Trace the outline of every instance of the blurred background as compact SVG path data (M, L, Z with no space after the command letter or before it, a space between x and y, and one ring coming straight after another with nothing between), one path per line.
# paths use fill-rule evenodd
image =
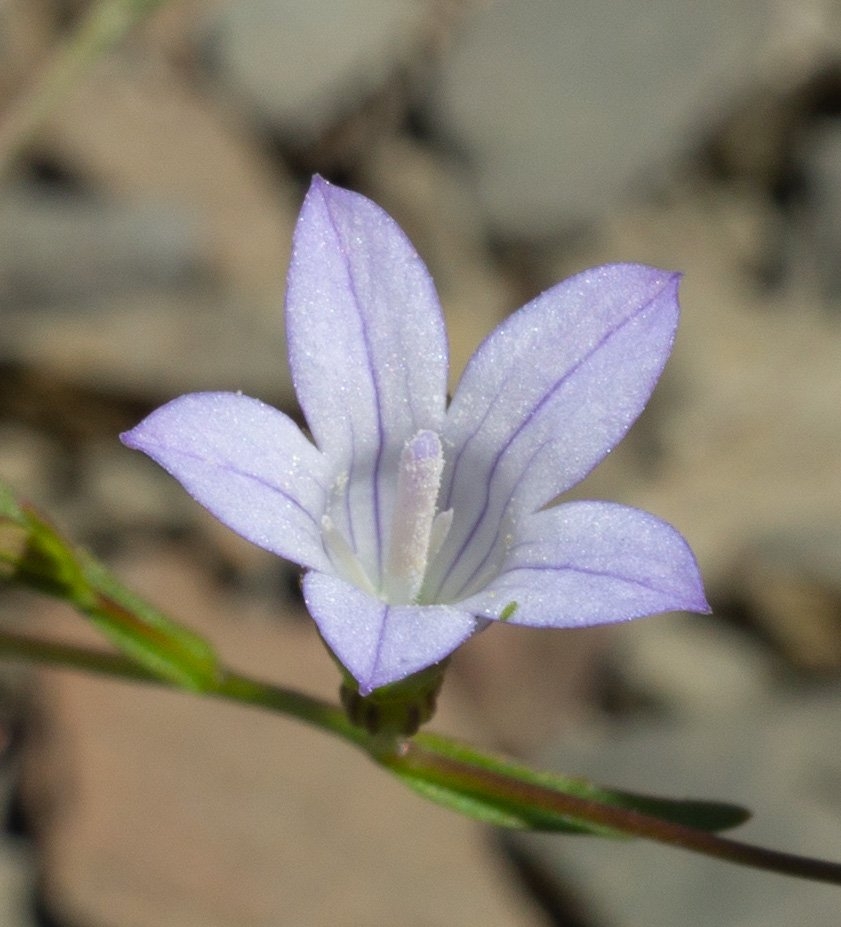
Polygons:
M93 67L14 157L1 128L90 8L83 0L0 0L0 324L0 476L110 563L129 584L213 640L225 660L241 670L333 697L339 680L302 607L293 568L233 536L204 513L156 466L120 446L116 435L160 403L189 390L237 388L297 415L286 365L281 311L292 227L313 172L373 197L403 225L437 280L450 328L454 379L479 340L505 315L549 285L584 267L609 261L639 261L684 271L682 328L668 369L640 423L576 494L640 505L677 525L698 555L715 615L658 617L621 627L563 633L491 627L455 657L435 725L482 744L615 786L743 802L758 814L742 835L787 850L841 858L841 4L836 0L627 0L497 0L169 0ZM143 687L11 665L0 667L0 778L5 824L0 835L0 923L9 927L265 927L281 925L617 927L838 925L838 892L634 843L494 833L421 801L342 745L285 720ZM0 621L72 640L86 634L74 613L32 598L4 595Z

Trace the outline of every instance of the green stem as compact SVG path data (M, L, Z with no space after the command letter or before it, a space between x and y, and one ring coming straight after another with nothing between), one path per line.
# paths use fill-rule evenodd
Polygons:
M0 635L0 657L21 659L31 662L64 668L75 669L116 678L157 683L161 681L133 661L123 655L94 650L66 643L51 642L3 631Z
M285 714L340 737L370 752L370 745L376 740L364 730L352 724L343 710L313 697L282 687L255 680L226 670L217 689L208 694L224 699L259 707Z
M318 699L293 690L256 680L225 669L221 674L215 688L207 691L207 695L222 699L260 707L287 715L341 737L365 749L373 739L366 731L351 724L342 710ZM20 659L61 668L74 669L114 678L171 686L169 682L156 676L126 656L65 643L52 642L3 631L0 635L0 657Z
M19 96L4 114L0 126L0 179L6 176L19 154L31 141L42 124L58 107L66 96L104 53L117 44L134 24L161 4L164 0L101 0L88 10L68 41L61 46L46 63L30 88Z
M454 790L517 808L539 808L556 815L587 822L629 836L636 836L726 861L789 876L841 885L841 864L762 848L657 818L644 813L553 789L500 771L501 761L494 770L478 760L470 761L460 744L437 735L419 735L413 740L403 740L391 752L383 752L381 740L351 723L341 710L318 699L225 670L209 695L286 714L340 737L365 750L385 768ZM0 657L8 657L87 671L122 679L172 685L156 677L125 656L0 632Z
M460 787L465 791L488 798L503 799L513 807L540 807L558 814L600 825L627 835L643 838L737 864L785 875L841 885L841 864L763 848L674 823L627 808L622 808L511 778L492 770L446 756L425 746L422 734L415 742L407 743L401 754L383 762L386 766L423 775L428 781L446 784L449 788Z

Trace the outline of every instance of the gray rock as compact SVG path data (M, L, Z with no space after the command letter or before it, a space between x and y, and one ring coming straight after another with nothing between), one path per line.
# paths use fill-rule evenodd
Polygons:
M525 235L553 233L559 224L595 217L642 178L662 179L662 171L699 139L756 77L772 29L773 5L769 0L747 0L698 4L687 0L618 4L606 0L557 3L552 0L533 0L529 4L491 3L469 22L459 45L444 62L430 111L433 122L475 161L479 193L492 223L503 233Z
M841 120L825 120L806 135L801 146L801 166L807 191L805 200L797 211L788 258L795 272L810 279L825 297L837 307L841 304L841 266L837 257L841 252Z
M42 506L55 499L55 485L59 480L58 474L61 464L61 447L54 439L28 425L3 420L0 424L0 480L10 486L19 497L35 501Z
M430 3L413 0L342 0L323 5L306 0L249 0L228 5L222 14L207 27L204 56L206 66L226 90L291 143L299 146L314 141L330 124L363 102L416 53L430 14Z
M161 203L127 205L91 198L18 192L0 202L0 236L5 244L0 252L0 301L7 307L65 301L81 301L138 286L178 284L197 275L202 262L203 245L196 223L189 221L184 210Z
M739 602L749 610L752 621L763 629L790 661L803 669L826 672L841 669L841 563L838 558L841 547L841 530L834 520L823 524L816 522L799 528L792 526L753 540L734 565L731 583Z
M233 293L260 294L280 305L283 289L283 272L290 249L291 234L301 197L277 160L272 160L245 123L209 92L199 93L185 78L184 70L168 64L153 46L141 53L126 46L99 63L49 121L43 153L74 176L84 178L88 189L120 203L166 204L174 216L187 216L200 235L204 266L209 266L214 282ZM196 17L181 9L184 19ZM177 37L180 30L173 24L172 33Z
M32 896L36 882L34 861L28 848L16 843L10 838L5 838L0 843L0 922L6 927L37 927L37 920L32 904Z
M119 532L152 526L164 530L193 524L203 517L203 512L172 480L162 479L156 469L148 466L143 456L129 451L119 441L115 433L96 441L87 441L81 449L80 476L76 485L77 493L72 503L63 505L63 523L72 525L75 537L89 537L95 532Z
M5 103L17 92L32 73L33 66L56 39L52 33L54 9L40 2L26 3L0 3L0 95Z
M270 313L257 303L237 303L195 291L175 292L159 289L139 289L78 305L31 311L22 310L5 312L1 358L34 367L67 383L158 403L187 391L224 389L239 390L287 408L294 404L291 383L285 371L285 351L279 306Z
M613 649L609 657L618 675L636 690L642 690L647 697L684 717L705 720L732 715L734 711L751 710L765 698L775 669L773 661L746 636L711 616L682 614L659 617L622 626L612 636Z
M584 774L599 782L655 794L731 800L753 809L755 818L732 834L737 839L802 854L838 859L841 842L841 763L837 750L841 713L841 693L836 687L823 693L769 701L755 711L739 709L730 717L705 722L640 723L595 729L564 741L549 758L552 765L569 774ZM632 843L545 835L519 835L512 839L518 850L579 904L592 927L669 927L690 923L695 927L788 927L795 922L817 927L836 927L838 920L838 888L772 875L641 841Z

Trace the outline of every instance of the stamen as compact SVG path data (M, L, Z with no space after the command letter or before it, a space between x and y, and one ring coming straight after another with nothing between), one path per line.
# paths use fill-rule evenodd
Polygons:
M370 595L376 597L377 592L357 556L344 536L336 527L332 519L326 513L321 520L323 542L335 564L347 580Z
M417 433L404 447L400 460L389 552L383 592L387 601L394 603L407 603L415 601L421 587L430 557L434 523L440 522L435 531L436 550L440 545L449 526L447 518L436 520L436 505L444 463L441 441L436 433L426 430Z
M453 510L452 508L435 515L433 522L430 536L429 547L427 558L428 563L433 560L441 548L450 530L453 520Z

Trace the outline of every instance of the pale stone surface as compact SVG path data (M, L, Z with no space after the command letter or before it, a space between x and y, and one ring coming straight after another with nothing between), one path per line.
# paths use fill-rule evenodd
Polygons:
M544 923L532 905L518 894L479 827L420 799L344 744L279 716L148 687L44 670L40 675L40 720L26 756L23 785L27 810L36 823L45 895L49 907L75 923L141 927L170 923L185 927L268 927L282 923L332 927L469 924L534 927ZM338 677L310 622L258 610L206 588L202 573L165 553L138 561L123 575L208 633L222 654L238 669L331 697ZM441 728L469 726L463 711L452 703L442 712ZM38 624L43 629L73 622L56 609Z
M59 446L44 433L32 427L7 421L0 424L0 474L3 480L23 496L33 499L40 499L44 505L53 496L58 476L56 469L60 457Z
M0 844L0 922L6 927L39 927L31 908L31 898L34 887L34 864L32 850L21 843L5 837Z
M822 523L815 519L807 526L785 525L774 535L755 538L734 565L731 582L737 601L748 606L753 620L760 623L764 631L793 664L801 669L823 673L836 672L841 668L841 564L838 553L841 548L841 530L834 519Z
M562 631L547 629L492 625L474 638L453 657L453 681L469 700L488 732L486 736L500 749L521 757L531 757L589 714L599 670L610 650L614 629L605 627Z
M79 85L43 131L51 152L71 171L107 194L128 201L170 206L200 229L204 251L225 286L265 301L265 315L283 294L283 271L288 257L299 196L279 164L272 164L236 113L190 86L154 44L136 46L134 53L108 57Z
M138 287L180 287L207 272L207 256L196 223L181 210L149 201L134 205L111 202L97 202L93 197L39 194L21 190L5 194L0 212L0 236L5 243L0 258L0 300L4 305L30 307L53 303L82 304L89 300Z
M296 403L286 365L286 352L280 298L269 316L257 302L208 295L203 292L140 288L87 300L84 305L54 305L36 309L11 309L4 313L4 335L0 349L1 360L36 367L58 380L103 393L141 397L161 403L182 393L203 390L239 390L288 409ZM278 278L282 278L285 270L278 266Z
M774 682L778 666L746 633L726 626L715 616L681 614L656 617L617 628L611 636L612 646L606 655L622 683L670 713L679 713L683 718L699 720L728 718L741 711L750 711L765 699Z
M827 300L831 301L836 312L841 302L841 270L837 256L841 251L841 126L836 118L828 118L813 127L801 144L804 201L794 217L794 232L791 253L787 256L795 274L805 278Z
M48 0L8 0L0 6L0 98L4 103L20 90L32 69L33 62L37 61L51 43L51 29L55 12Z
M837 734L841 720L841 694L836 685L821 693L767 697L754 706L737 705L730 715L715 714L693 721L625 722L614 727L594 725L560 742L549 760L566 774L581 774L610 785L654 794L730 800L752 809L755 818L731 834L735 838L778 849L830 859L837 858L841 832L841 801ZM614 843L587 838L548 839L542 835L516 835L512 842L588 913L589 923L614 927L668 927L689 923L703 927L789 927L793 923L835 927L838 920L838 887L765 873L642 841Z
M790 28L790 16L781 18L770 0L743 0L698 4L688 0L617 4L606 0L556 3L552 0L533 0L529 4L491 3L466 22L452 53L442 60L439 87L430 110L440 130L471 158L478 192L491 224L505 234L532 236L556 232L567 223L597 217L642 182L662 181L663 174L746 92L764 76L762 65L777 36Z
M287 142L295 147L313 143L334 123L362 105L370 95L378 92L420 51L429 37L433 4L426 0L335 0L327 6L305 0L243 0L229 5L207 24L204 58L207 67L226 93L265 122Z

